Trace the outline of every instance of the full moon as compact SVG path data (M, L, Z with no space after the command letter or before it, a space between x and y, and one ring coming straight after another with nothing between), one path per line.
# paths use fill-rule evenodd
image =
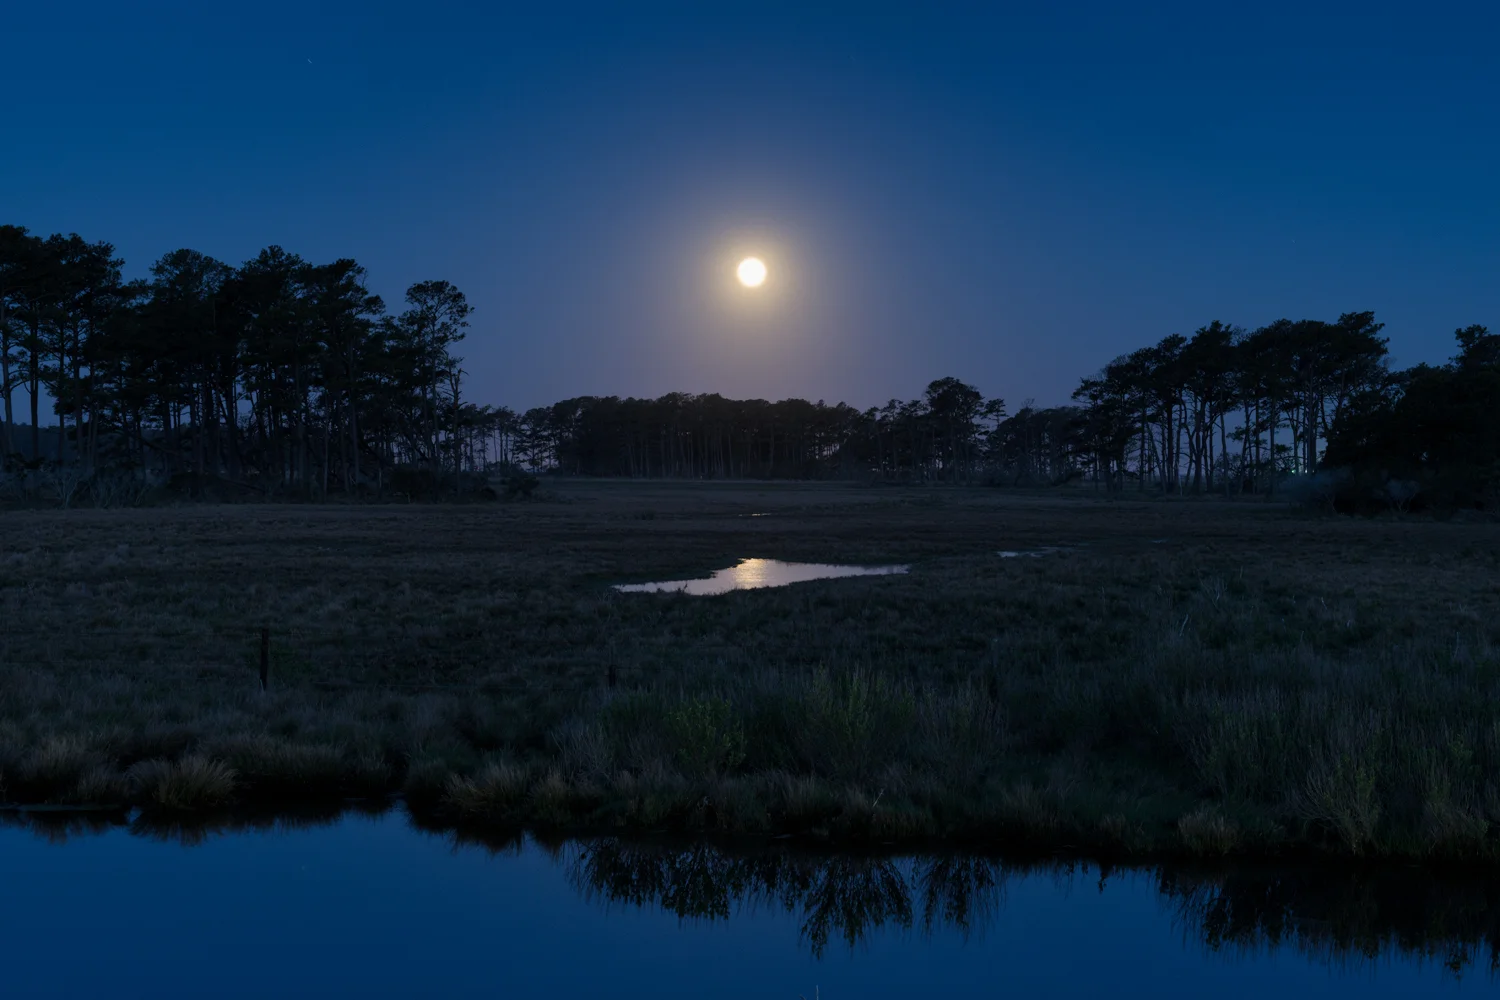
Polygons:
M742 285L753 288L763 284L767 276L767 268L763 261L755 257L749 257L740 262L737 269L737 276Z

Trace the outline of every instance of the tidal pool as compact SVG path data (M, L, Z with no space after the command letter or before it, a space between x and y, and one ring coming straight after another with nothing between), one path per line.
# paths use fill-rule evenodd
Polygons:
M1114 868L1088 862L1029 865L964 855L892 857L805 854L790 850L721 851L704 844L642 844L610 838L542 843L525 836L484 844L419 830L399 810L312 823L278 821L205 830L155 825L142 817L5 817L1 829L0 990L6 997L379 997L458 996L806 998L957 997L1383 997L1492 995L1500 899L1494 878L1442 879L1413 869L1339 872L1328 868Z
M784 562L779 560L748 558L727 569L715 570L708 578L614 585L619 592L677 592L698 596L711 596L735 590L785 586L796 583L822 579L877 575L904 574L910 568L905 565L870 566Z

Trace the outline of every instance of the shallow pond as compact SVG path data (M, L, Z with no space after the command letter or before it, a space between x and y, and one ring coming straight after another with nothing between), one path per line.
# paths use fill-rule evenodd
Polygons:
M9 816L0 831L0 993L8 997L632 996L741 998L1010 997L1383 997L1491 995L1493 943L1500 940L1496 887L1480 878L1439 881L1411 870L1358 874L1308 870L1109 869L1093 864L1014 865L966 856L885 858L633 844L607 838L542 845L528 838L481 845L415 829L400 810L313 824L277 823L204 832L134 822Z
M708 578L616 585L615 589L622 592L677 592L698 596L711 596L735 590L785 586L796 583L822 579L907 573L906 565L866 566L787 562L777 560L749 558L732 567L714 571Z

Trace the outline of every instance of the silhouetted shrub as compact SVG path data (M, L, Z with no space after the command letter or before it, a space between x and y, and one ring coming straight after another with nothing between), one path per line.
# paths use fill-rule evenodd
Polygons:
M536 476L523 472L514 472L505 479L505 499L530 499L540 483Z

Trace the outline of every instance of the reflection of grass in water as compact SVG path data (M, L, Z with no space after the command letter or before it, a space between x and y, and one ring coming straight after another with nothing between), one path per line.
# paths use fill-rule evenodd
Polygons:
M798 835L848 843L971 841L1135 855L1311 853L1470 860L1500 858L1500 803L1488 779L1500 766L1500 731L1492 721L1500 627L1500 532L1491 526L1304 519L1258 505L1066 502L987 491L590 485L563 487L588 502L483 508L194 508L172 511L18 512L0 557L0 622L0 659L0 796L17 802L153 802L153 793L124 776L142 762L199 760L236 771L233 803L327 802L400 790L432 815L476 825ZM625 578L677 578L749 555L809 562L912 563L911 575L835 581L707 599L612 593L606 584ZM271 691L261 695L256 678L260 623L272 623ZM1077 547L1036 559L996 559L1000 544L1026 551L1061 541Z
M1336 965L1372 963L1389 955L1441 963L1453 974L1484 966L1492 976L1500 971L1500 884L1496 880L1446 877L1419 868L1341 869L1337 867L1261 867L1224 871L1160 870L1158 890L1169 900L1179 923L1211 951L1231 950L1245 954L1266 953L1289 947L1310 960Z
M263 810L242 807L192 810L119 808L115 809L16 808L0 810L0 825L23 828L55 844L65 844L74 839L124 830L136 836L193 846L221 835L300 830L331 825L352 814L382 816L392 807L388 800L312 805L307 804Z

